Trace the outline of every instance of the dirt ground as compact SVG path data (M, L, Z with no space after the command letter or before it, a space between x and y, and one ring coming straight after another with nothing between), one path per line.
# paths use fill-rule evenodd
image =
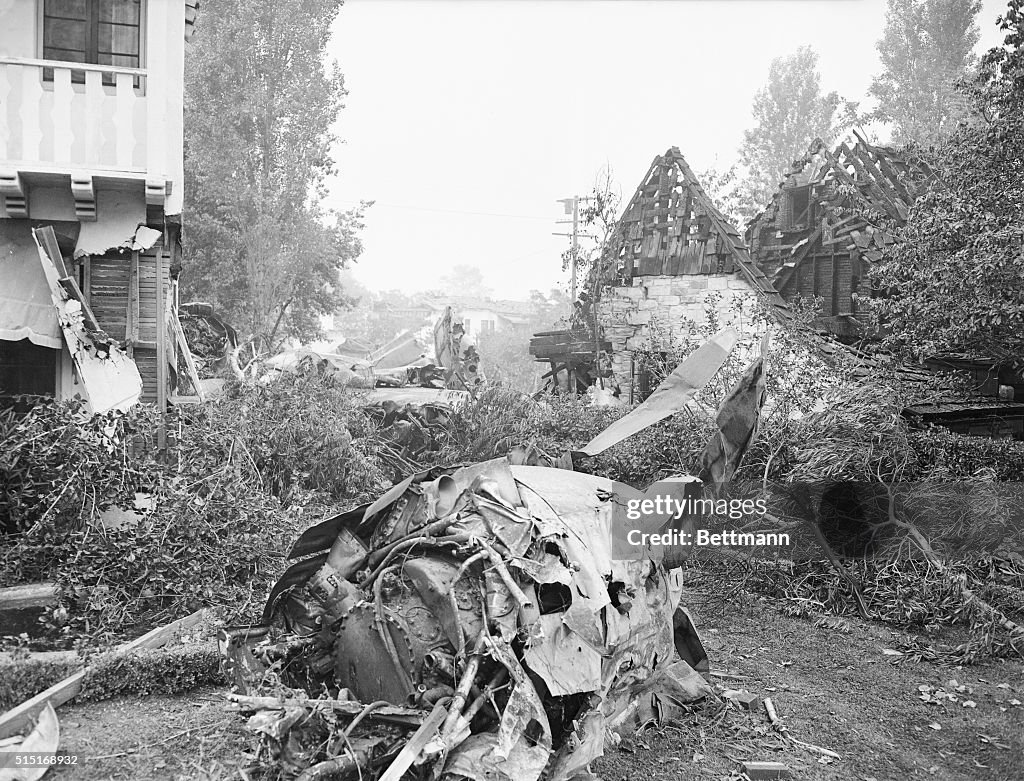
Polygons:
M593 770L606 781L634 780L740 779L740 760L771 760L786 763L796 779L897 780L912 778L1017 781L1024 778L1024 705L1012 704L1024 700L1024 665L1020 662L993 661L965 668L906 662L895 666L882 649L893 648L896 632L889 627L850 619L848 632L818 627L806 620L787 617L766 603L757 601L710 606L695 599L695 614L721 688L742 688L773 701L792 737L841 755L838 761L789 744L770 728L763 706L747 712L735 705L697 708L678 723L650 730L607 750ZM249 745L240 716L225 711L219 690L205 689L183 697L131 698L100 703L69 704L59 709L62 752L79 755L79 765L51 772L60 779L193 779L240 778L237 768L247 766Z

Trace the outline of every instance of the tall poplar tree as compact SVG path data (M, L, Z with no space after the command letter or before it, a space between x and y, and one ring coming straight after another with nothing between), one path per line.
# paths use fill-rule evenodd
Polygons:
M873 117L891 125L893 141L897 143L915 142L922 146L932 145L949 134L966 109L964 98L955 88L956 81L965 75L974 62L972 51L980 35L975 19L981 7L981 0L888 0L885 31L877 45L884 71L874 79L868 93L879 101Z
M818 69L818 56L810 46L802 46L792 55L774 59L771 64L767 84L755 94L752 109L755 126L745 132L740 149L740 159L746 171L737 184L743 204L735 207L748 218L767 203L794 159L803 155L817 136L830 143L843 128L851 124L856 105L843 100L836 91L823 94Z
M220 0L203 6L196 39L186 58L186 211L183 295L213 302L268 350L274 350L284 337L310 338L317 334L317 315L334 311L342 298L337 272L360 255L361 210L335 213L320 206L327 178L334 173L332 126L344 105L344 79L337 65L325 66L325 48L342 0Z

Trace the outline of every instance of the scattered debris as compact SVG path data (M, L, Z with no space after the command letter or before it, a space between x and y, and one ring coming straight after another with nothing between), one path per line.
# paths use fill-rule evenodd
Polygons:
M143 389L142 378L135 363L114 340L103 331L73 276L66 270L53 228L32 229L41 264L49 287L53 304L57 311L60 328L84 390L90 413L103 413L113 410L124 410L138 402Z
M205 390L212 390L211 383L222 372L228 372L240 380L246 374L240 363L241 346L237 332L232 325L219 315L211 304L200 302L179 304L179 316L184 338L188 345L196 363L201 382Z
M290 558L298 559L273 590L255 643L225 644L229 675L242 695L256 694L260 683L278 677L273 699L233 699L259 734L265 754L288 766L338 763L346 740L357 749L346 756L366 773L384 770L384 758L395 757L382 778L396 778L413 763L428 764L445 777L537 779L543 771L552 779L576 778L603 750L606 733L627 735L643 724L668 719L688 703L714 696L711 686L681 657L692 658L693 647L677 650L673 627L682 581L656 560L618 561L611 555L611 518L616 494L632 490L604 478L543 467L513 466L501 459L463 468L427 470L404 480L370 505L341 514L307 530L294 545ZM421 730L408 739L409 716L416 715ZM317 699L308 693L326 690L330 695Z
M827 749L795 739L789 733L788 729L778 716L773 700L770 698L764 698L764 706L770 722L777 732L793 745L821 755L826 758L837 760L841 759L840 755Z
M60 738L59 722L52 706L48 703L40 712L32 729L27 735L20 739L0 741L0 755L9 752L32 755L35 764L28 766L10 765L0 758L0 777L5 781L36 781L42 778L53 764L45 761L47 756L53 757L58 747Z
M768 761L747 761L742 763L742 769L744 774L752 781L758 781L770 779L780 779L791 778L792 774L788 766L780 762Z
M726 689L720 694L724 698L735 703L746 710L755 711L761 704L761 698L757 695L750 692L744 689Z

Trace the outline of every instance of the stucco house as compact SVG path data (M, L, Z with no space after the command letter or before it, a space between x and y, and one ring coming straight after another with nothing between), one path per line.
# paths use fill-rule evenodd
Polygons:
M476 296L425 296L420 300L429 310L428 318L433 321L442 315L446 307L451 307L454 317L462 322L466 335L470 342L476 342L483 334L527 328L536 312L536 308L531 302L510 300L497 300Z
M40 394L66 398L79 395L96 408L98 395L90 392L90 370L101 357L121 367L109 373L124 387L116 407L132 404L132 382L140 384L135 398L165 406L177 383L179 361L189 358L175 313L183 192L183 73L186 41L193 30L197 0L11 0L0 5L0 280L0 394Z

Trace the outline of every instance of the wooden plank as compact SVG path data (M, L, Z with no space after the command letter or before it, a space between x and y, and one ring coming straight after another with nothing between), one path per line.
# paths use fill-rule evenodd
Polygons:
M77 696L81 689L82 682L90 668L87 667L52 686L0 716L0 740L22 731L47 703L55 708ZM191 615L152 630L144 635L119 647L116 652L123 653L143 649L152 649L161 647L171 640L175 633L189 629L197 625L205 618L206 610L202 609Z
M178 349L180 349L185 360L187 370L194 390L200 401L204 400L199 380L197 368L192 354L184 334L179 318L175 314L172 318L172 326L174 330Z
M51 581L0 588L0 610L9 610L33 607L43 607L58 604L58 588Z
M128 299L126 306L126 332L125 337L127 342L130 356L134 353L134 345L138 342L139 336L139 251L133 251L129 271Z
M157 397L157 407L160 418L160 422L158 430L158 450L164 450L166 446L167 375L167 338L165 302L163 279L163 253L158 252L156 256L156 301L157 383L156 393Z
M445 707L439 703L435 707L419 728L412 736L389 767L378 781L399 781L414 762L424 747L435 738L448 713Z

